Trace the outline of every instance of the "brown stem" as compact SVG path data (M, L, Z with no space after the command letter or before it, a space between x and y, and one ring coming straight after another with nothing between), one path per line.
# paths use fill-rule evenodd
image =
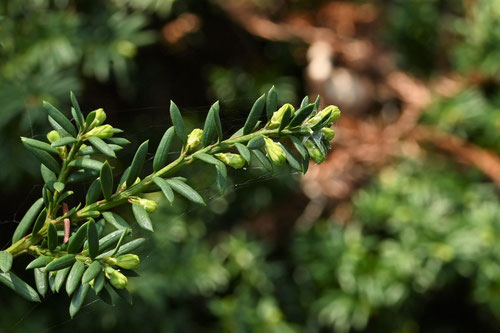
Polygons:
M67 243L69 239L70 229L70 219L68 218L64 218L64 243ZM68 206L66 202L63 202L63 215L65 215L69 210Z

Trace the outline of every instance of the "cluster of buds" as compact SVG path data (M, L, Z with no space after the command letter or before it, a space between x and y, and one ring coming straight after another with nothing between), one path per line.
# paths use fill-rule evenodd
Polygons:
M275 165L281 165L285 164L286 160L286 154L285 152L279 143L273 141L272 139L266 137L264 138L265 142L264 148L265 150L267 155Z
M147 199L134 196L132 196L128 198L128 202L132 204L136 204L142 206L148 213L152 213L156 211L158 207L157 203L155 201Z
M246 162L245 160L241 155L232 153L219 153L215 154L216 159L217 158L221 161L227 165L232 167L236 169L242 168L245 164Z
M200 144L202 140L203 134L203 130L198 128L196 128L192 130L192 131L188 136L187 140L186 147L187 152L193 151L197 149L197 148Z

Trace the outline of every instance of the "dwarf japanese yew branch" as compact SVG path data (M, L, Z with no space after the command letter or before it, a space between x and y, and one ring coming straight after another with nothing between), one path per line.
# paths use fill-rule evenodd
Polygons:
M80 308L90 288L105 301L109 301L114 293L126 297L127 275L140 264L140 259L134 252L146 239L140 238L130 240L132 229L128 223L111 209L121 205L130 204L136 221L140 228L153 232L154 228L149 215L157 209L157 202L141 197L144 192L161 191L172 205L176 193L193 202L204 205L204 200L188 183L186 179L176 175L179 171L197 161L215 166L217 187L223 193L226 186L227 166L238 169L255 160L269 170L275 165L289 164L293 168L305 173L311 158L318 164L325 160L334 132L330 127L340 116L339 108L331 105L319 111L319 98L311 104L306 97L297 111L289 103L277 108L278 98L274 88L255 102L243 127L227 139L223 139L218 102L214 103L208 112L203 129L197 128L187 134L181 114L177 106L171 102L170 113L173 125L164 134L155 152L152 173L140 178L149 148L148 140L139 146L130 165L123 173L117 185L108 159L117 157L114 153L130 142L118 136L122 131L104 123L107 116L102 109L92 111L85 118L75 97L72 93L72 121L49 103L43 102L53 129L47 136L48 142L22 137L23 144L41 161L41 172L44 183L41 197L29 209L14 232L11 246L0 253L0 281L30 301L37 301L49 290L59 292L63 285L71 298L70 315L74 316ZM26 269L34 269L36 291L11 271L13 258L26 253L34 257ZM71 189L72 184L81 182L90 183L84 202L75 203L71 209L67 209L74 193ZM169 148L175 139L180 140L182 148L177 158L168 163ZM261 121L265 109L266 123Z

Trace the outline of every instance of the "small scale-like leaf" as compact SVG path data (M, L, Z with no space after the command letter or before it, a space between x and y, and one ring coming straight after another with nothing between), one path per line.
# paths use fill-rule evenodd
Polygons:
M309 166L309 158L305 159L302 159L302 171L304 175L307 171Z
M312 136L313 141L318 148L321 152L322 154L326 156L328 152L327 151L326 147L322 144L323 133L319 131L317 132L315 132Z
M114 151L105 141L100 138L96 137L90 137L88 140L92 145L94 147L100 152L105 155L116 159L116 155Z
M253 152L256 157L262 165L267 171L273 171L273 165L265 155L264 153L263 153L259 150L253 150Z
M47 214L46 213L46 209L44 208L40 213L35 222L33 226L32 232L33 234L37 234L40 231L44 224L46 219Z
M317 112L319 109L321 103L321 99L319 94L318 94L316 99L314 103L314 112Z
M68 253L77 253L81 248L86 238L87 234L88 223L86 223L79 227L79 228L69 239L67 249Z
M146 157L148 150L148 144L149 140L143 142L137 150L132 162L130 166L130 168L126 181L127 186L129 186L133 184L140 173L143 167Z
M37 217L44 204L43 200L44 199L40 198L30 207L18 225L13 235L12 239L12 243L15 243L27 234L33 223Z
M167 183L171 186L173 190L183 196L187 199L196 203L203 205L205 205L205 203L203 199L192 187L181 181L177 179L166 179Z
M299 171L303 171L302 164L301 164L299 159L290 151L290 149L280 143L280 144L282 148L285 152L287 161L290 166L294 169Z
M73 207L67 212L63 214L63 218L67 218L70 217L80 208L81 204L82 203L78 203L78 205Z
M235 146L239 153L246 161L249 164L251 160L251 154L248 148L242 144L240 143L235 143Z
M87 295L90 285L88 284L82 284L77 291L73 296L70 304L69 311L71 318L73 318L80 309Z
M123 228L122 228L118 230L110 233L99 240L99 249L101 253L103 252L114 245L120 238L122 234L123 230ZM99 256L95 258L102 258Z
M51 257L43 255L40 256L32 261L27 265L26 269L43 268L53 260Z
M248 116L243 129L243 134L245 135L251 133L255 127L255 126L261 115L265 105L265 99L266 97L264 93L263 95L258 98L252 107L252 108Z
M82 148L78 151L78 155L91 155L100 154L101 152L94 147L92 146L87 146L83 148ZM124 148L119 145L115 144L107 144L109 148L111 148L114 152L119 151L123 149Z
M221 161L209 154L201 152L202 153L195 153L193 156L193 157L202 161L206 163L214 165L218 165L222 163Z
M269 121L271 119L273 114L277 109L278 100L278 96L276 90L274 86L272 86L267 95L266 106L266 114Z
M88 169L86 170L79 170L73 173L68 176L67 183L75 183L86 182L95 179L97 176L97 172L94 170Z
M44 297L46 295L48 288L47 274L44 270L40 268L36 268L35 270L34 268L34 275L35 283L38 293Z
M132 204L132 208L134 216L138 223L140 227L146 230L153 232L153 226L150 218L149 215L143 206L135 204Z
M48 121L52 128L59 133L60 133L61 136L66 137L71 137L73 136L69 133L55 121L52 117L48 116ZM49 278L49 285L50 283L50 276Z
M59 147L71 144L76 142L77 141L75 138L71 137L62 137L62 138L57 140L50 145L53 147Z
M70 121L64 114L49 103L45 101L43 101L43 105L44 107L47 111L50 117L54 119L63 129L74 137L76 137L77 133L76 129L75 128Z
M207 115L204 126L203 131L202 144L204 147L207 146L212 143L217 135L216 122L215 115L216 117L216 112L219 108L219 103L217 100L211 107Z
M185 129L184 122L180 112L176 104L172 101L171 100L170 109L170 114L173 125L175 129L175 132L183 144L186 144L187 139L187 135Z
M102 214L106 222L112 225L114 228L119 229L130 228L129 224L121 217L117 214L112 212L107 211L109 212L103 212Z
M101 182L98 180L94 180L89 187L87 191L86 198L86 205L89 205L95 202L99 199L101 192Z
M44 185L44 186L42 189L42 194L43 204L47 207L49 206L52 201L53 195L51 191L49 190L48 185Z
M139 247L144 243L146 239L144 238L138 238L120 246L120 249L114 254L117 256L129 253L135 250ZM111 256L113 254L114 250L110 250L99 255L96 259L103 259L103 258Z
M302 99L300 106L300 108L302 108L308 105L309 103L309 98L310 97L306 96Z
M221 108L217 107L214 112L215 125L218 139L218 141L221 141L223 138L222 128L222 124L220 118L220 109Z
M296 111L293 117L288 126L291 128L301 125L306 118L311 114L314 109L314 104L309 104L305 106Z
M11 253L4 251L0 251L0 270L4 272L5 273L11 270L12 262L13 258Z
M57 177L56 174L49 169L43 164L41 164L41 168L40 166L42 178L45 184L47 184L52 190L53 183L57 181Z
M66 291L69 296L72 294L81 283L81 279L85 270L85 264L79 261L76 261L73 265L68 276L66 283Z
M114 137L106 139L109 142L118 145L126 145L131 143L128 139L120 137Z
M221 192L221 195L225 190L227 186L227 169L225 165L221 163L215 166L216 170L216 182L220 192Z
M102 267L99 261L93 261L86 270L82 277L82 283L84 284L88 283L93 279L102 271Z
M324 115L318 123L311 128L313 131L318 130L324 127L330 122L330 118L332 113L331 109L327 114Z
M80 113L82 112L75 111L77 110L73 107L71 107L71 114L73 117L78 128L76 129L80 130L83 126L85 124L83 116L84 115Z
M60 204L62 202L68 197L74 194L74 192L72 191L64 191L66 192L62 193L57 201L57 204Z
M280 132L290 123L292 115L292 108L287 108L284 114L278 130Z
M159 177L153 177L153 181L162 191L169 203L172 204L172 203L174 199L174 194L172 189L168 183L163 179Z
M103 270L102 269L94 279L93 288L95 290L96 294L99 294L103 288L106 281L105 275Z
M159 170L165 166L168 158L169 151L172 141L175 130L174 127L170 127L164 134L159 144L153 160L153 168L155 172Z
M74 167L78 167L86 169L90 169L100 171L102 167L103 163L99 161L88 158L79 158L69 163L69 166Z
M108 162L107 160L102 166L102 167L100 171L100 178L99 178L102 191L103 194L106 200L110 202L113 190L113 173L111 167Z
M67 267L63 269L57 271L54 281L54 289L57 294L66 280L66 279L71 268L72 267Z
M62 192L63 191L65 187L64 183L59 182L55 182L53 185L54 189L59 192Z
M25 145L26 148L43 164L50 170L55 173L58 174L60 170L60 165L58 161L47 152L36 148L34 148L28 145Z
M63 269L72 265L75 261L75 255L73 254L68 254L51 261L45 268L46 272L57 271Z
M36 302L41 302L38 293L29 285L12 272L8 272L6 273L0 273L0 282L2 283L20 295L24 298L29 301Z
M250 140L249 141L247 145L248 148L254 150L254 149L258 149L264 146L265 142L264 138L262 135L258 135Z
M294 136L290 136L290 138L295 147L303 159L309 159L309 156L307 150L303 144L298 138Z
M88 224L87 236L88 248L88 253L90 258L93 259L99 254L99 239L96 224L92 219Z
M45 152L57 155L59 154L58 150L56 148L45 142L34 139L23 137L21 137L21 140L24 146L28 148L32 148L38 150L45 151Z
M49 287L53 294L54 292L55 294L55 280L56 272L47 272L48 274L48 283Z
M76 97L73 92L70 92L70 97L72 105L72 114L78 127L81 128L85 122L85 120Z

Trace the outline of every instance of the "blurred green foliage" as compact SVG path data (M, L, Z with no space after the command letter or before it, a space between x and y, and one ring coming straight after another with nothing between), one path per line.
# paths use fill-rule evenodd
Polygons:
M242 221L253 221L256 215L278 210L300 210L303 197L297 193L297 180L288 170L280 170L271 175L253 169L258 181L248 183L236 172L231 175L231 191L223 198L214 194L213 177L196 170L188 176L211 196L207 211L187 205L171 209L166 202L155 216L157 230L143 254L145 258L140 278L130 279L135 305L119 303L112 307L91 300L76 319L68 323L59 313L66 313L67 299L57 296L35 309L2 289L1 307L10 307L12 313L0 315L0 332L68 330L186 332L418 332L497 331L500 320L500 250L497 245L500 232L500 206L498 189L477 171L450 162L442 156L424 153L418 159L397 161L374 177L350 202L353 214L347 223L323 218L306 230L292 220L278 226L280 235L265 235ZM20 185L19 165L36 173L27 155L17 150L15 143L20 133L39 132L40 100L64 101L68 90L85 91L98 81L114 83L122 94L132 85L148 86L149 76L131 84L130 75L137 68L143 45L152 43L156 25L172 12L193 11L219 19L217 6L170 0L117 0L109 2L27 1L9 1L1 7L0 38L2 45L0 56L0 160L14 159L18 165L4 165L0 178L2 184ZM395 0L375 2L384 18L377 31L397 54L400 67L427 78L446 72L460 72L464 77L462 89L452 97L437 97L423 115L422 123L458 136L481 147L500 154L500 2L492 0L462 1ZM206 63L202 74L208 98L218 98L227 105L235 123L239 120L236 110L275 83L281 98L294 101L302 88L300 64L295 64L287 46L266 42L260 61L242 61L254 40L244 40L240 58L222 64L199 58L199 49L185 56ZM142 64L141 71L156 71L160 63ZM291 2L298 9L317 6L316 2L305 3ZM244 34L231 24L239 39ZM199 109L193 107L190 114L195 118ZM178 77L165 78L177 84ZM202 38L214 36L204 31ZM153 114L149 123L157 125Z
M29 170L33 175L37 170L32 169L30 157L15 148L17 137L30 133L36 133L42 124L41 100L45 100L55 103L65 100L69 90L80 92L85 78L94 78L100 81L107 81L114 75L116 82L124 88L130 84L128 73L132 58L136 55L138 47L154 42L154 32L144 29L148 19L144 14L127 10L125 1L116 3L96 1L84 2L37 0L24 1L20 0L10 0L2 3L0 7L0 106L0 140L5 148L0 151L0 158L5 159L9 157L19 161L17 165L5 165L0 180L6 186L13 185ZM18 170L19 165L26 171Z

